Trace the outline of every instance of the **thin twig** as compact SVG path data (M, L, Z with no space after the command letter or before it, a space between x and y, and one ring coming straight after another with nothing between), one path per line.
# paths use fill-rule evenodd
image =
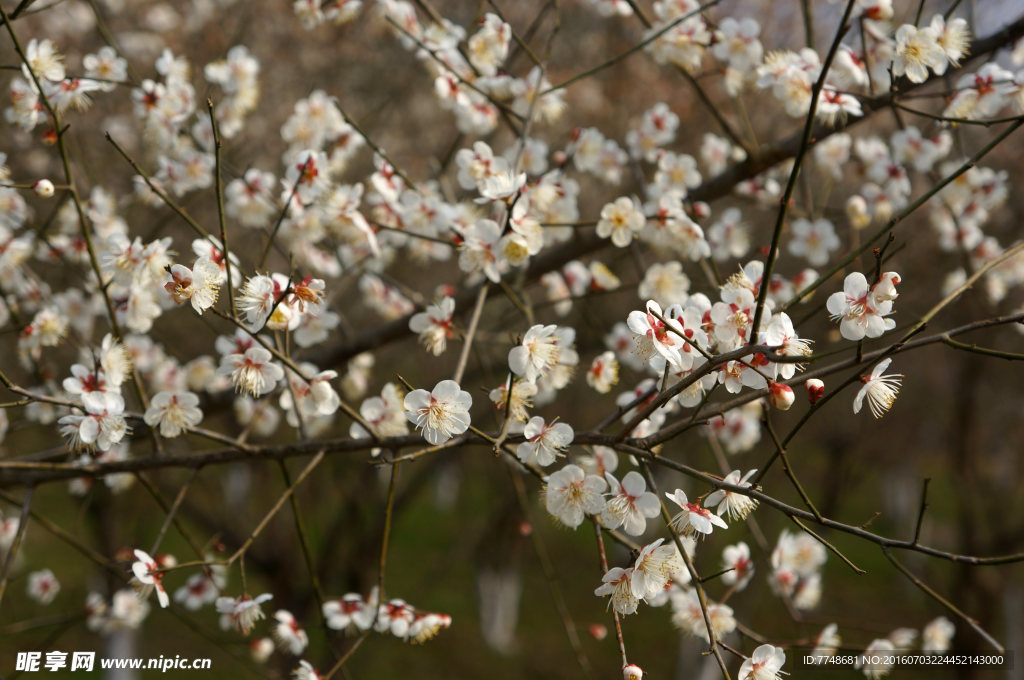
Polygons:
M0 601L2 601L8 580L11 568L17 555L18 550L21 546L27 528L31 503L34 493L34 487L30 486L26 490L21 503L21 508L19 524L17 532L5 556L2 570L0 570Z

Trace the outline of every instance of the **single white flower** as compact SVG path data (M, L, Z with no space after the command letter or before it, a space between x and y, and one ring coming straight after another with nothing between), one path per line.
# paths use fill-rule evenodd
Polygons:
M374 621L376 610L376 604L367 604L359 593L349 593L338 599L325 602L322 609L324 617L327 622L328 627L334 630L345 630L351 627L363 631L370 629Z
M178 305L188 300L196 312L201 315L205 309L211 308L216 301L219 293L219 289L225 279L226 275L219 266L206 257L200 257L195 262L192 269L176 264L172 265L169 272L170 280L165 283L165 288Z
M735 492L723 489L712 492L706 499L704 504L708 507L717 507L718 516L726 515L730 520L745 519L758 505L757 499ZM752 483L748 481L758 470L754 469L741 476L741 470L733 470L723 479L724 483L752 489Z
M545 492L545 504L548 512L568 527L575 528L582 524L585 514L600 515L604 508L605 502L603 496L606 486L605 480L596 475L586 474L582 468L570 464L549 476L546 481Z
M689 502L685 493L680 488L671 493L666 492L665 496L683 508L672 520L672 524L676 531L685 536L694 536L700 534L708 535L712 533L714 525L724 529L728 528L726 523L717 515L712 514L709 510L696 504Z
M261 610L261 604L272 599L272 595L267 592L254 598L244 594L237 598L225 597L218 597L215 604L217 610L221 615L221 626L224 630L234 627L244 635L248 635L257 621L266 617Z
M276 623L272 629L272 635L279 648L288 652L294 656L302 654L309 642L307 634L302 628L295 616L286 610L279 610L273 615Z
M638 555L634 565L630 580L633 594L639 598L649 598L658 596L665 590L675 573L685 570L682 559L674 545L662 545L664 539L659 539L643 547Z
M254 397L259 397L271 391L274 387L284 376L284 370L272 361L272 354L262 346L251 346L242 353L232 353L224 356L218 369L218 374L230 376L235 387L236 391L244 391L249 393Z
M524 463L534 463L542 467L552 464L556 459L572 442L574 435L572 427L565 423L559 422L547 424L541 416L535 416L526 424L523 433L526 440L517 447L516 453L518 458Z
M633 594L631 584L632 568L625 569L618 567L614 567L606 572L602 578L602 585L595 589L594 594L600 597L611 595L609 603L618 614L625 615L635 614L640 600Z
M144 551L137 549L133 551L136 558L131 567L134 577L134 583L141 599L147 599L150 592L155 589L161 607L166 608L169 603L169 598L162 583L163 574L160 570L161 566L158 562Z
M236 296L235 305L238 312L245 316L248 328L254 331L260 329L267 321L273 310L286 306L282 303L278 304L287 284L286 280L282 283L282 278L277 275L273 277L264 275L257 275L247 279Z
M513 196L517 194L526 183L527 176L524 172L517 175L510 169L486 177L481 183L479 189L482 198L475 199L477 203L487 203L493 201L508 201Z
M453 325L452 318L455 307L455 302L453 298L446 296L436 304L429 305L424 312L417 313L410 318L409 329L413 332L419 334L419 340L435 357L445 352L447 340L453 336Z
M831 623L824 628L814 641L815 645L811 654L815 659L815 663L821 663L826 659L836 654L841 643L841 639L838 633L838 627L836 623Z
M722 575L722 582L728 586L735 586L736 591L744 589L754 575L754 565L750 555L750 548L744 541L737 544L728 546L723 550L722 559L723 569L732 569Z
M874 639L861 655L857 657L855 668L862 671L866 678L870 680L877 680L887 675L891 670L896 649L892 642L887 639Z
M199 397L191 392L169 392L163 391L154 395L144 416L145 423L151 427L159 425L161 436L170 438L178 436L186 430L199 424L203 416L202 412L198 407Z
M831 221L823 218L812 221L799 217L791 226L792 237L789 242L788 249L791 254L803 257L813 266L822 266L828 263L830 253L838 249L841 244Z
M602 208L596 231L597 235L602 238L610 238L615 246L622 248L628 246L644 227L646 220L643 213L632 199L628 197L620 197L615 202L607 204Z
M457 382L450 380L443 380L437 384L431 392L421 389L414 390L405 396L404 405L406 418L421 430L426 441L432 445L439 445L464 432L469 428L471 422L469 410L472 405L472 396L467 392L462 390Z
M840 320L840 333L846 339L856 341L866 338L876 338L895 327L895 320L886 318L892 311L894 295L888 292L890 287L899 282L899 276L893 272L896 278L882 279L873 286L869 286L866 278L861 272L853 272L844 279L844 291L831 294L826 302L826 307L833 320ZM881 286L883 293L877 296L874 291Z
M56 597L60 590L60 583L50 569L43 569L32 572L28 575L26 591L29 597L40 604L46 605L51 603Z
M785 662L785 653L783 649L768 644L764 644L755 649L754 653L742 663L738 676L739 680L777 680L781 669Z
M947 60L946 53L938 41L938 36L933 28L929 27L921 29L909 24L904 24L895 33L896 47L892 70L894 76L906 75L911 82L918 83L924 82L928 77L928 68L936 72L945 71Z
M226 581L225 572L227 568L222 565L209 565L210 576L204 571L193 574L188 578L184 585L175 591L173 599L187 609L191 611L195 611L208 604L213 604Z
M903 374L883 374L891 363L891 358L886 358L874 367L870 375L861 375L863 385L854 398L853 410L855 414L859 413L866 397L872 415L876 418L881 418L892 406L898 395Z
M645 361L657 353L675 367L682 368L683 360L680 353L687 342L681 336L683 329L677 320L663 314L661 306L655 300L648 300L645 311L631 311L627 318L627 326L635 335L634 341L637 354Z
M588 370L586 376L587 384L600 394L607 394L618 381L619 373L619 365L614 352L609 350L595 357Z
M658 516L662 507L654 494L646 490L646 482L643 476L635 471L631 471L623 477L621 483L609 472L604 473L610 488L610 496L600 517L600 522L610 530L622 526L627 534L634 536L641 536L646 529L646 520Z
M571 328L560 328L554 324L550 325L534 325L526 332L520 345L513 348L508 355L509 367L513 373L528 382L534 383L539 377L543 376L560 364L575 365L578 361L578 356L571 345L576 333Z
M955 633L955 625L946 617L940 616L927 624L923 629L921 635L922 645L922 651L929 654L938 654L943 653L949 649L953 637Z

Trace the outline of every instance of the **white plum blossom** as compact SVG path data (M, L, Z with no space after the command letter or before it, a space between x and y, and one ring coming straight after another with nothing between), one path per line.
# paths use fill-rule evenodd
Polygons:
M217 611L221 616L221 628L226 630L231 628L235 628L244 635L248 635L258 620L265 618L260 605L272 599L272 594L265 593L253 598L246 593L236 598L226 596L217 598L215 605Z
M946 18L941 14L935 14L928 27L937 35L937 42L944 52L949 65L953 67L960 67L960 59L968 52L970 33L967 20L961 17ZM942 66L935 69L935 73L941 75L945 73L946 67Z
M618 381L619 373L619 365L614 352L609 350L595 357L588 370L586 376L587 384L600 394L607 394Z
M72 414L61 417L58 421L62 434L69 437L72 449L81 446L94 448L99 451L106 451L122 440L129 431L124 415L124 399L118 394L109 394L104 405L85 406L85 415Z
M205 571L192 574L182 587L175 591L173 599L187 609L193 611L197 610L208 604L213 604L226 583L226 566L214 564L209 566L209 576Z
M208 258L200 257L195 262L191 269L179 264L172 265L169 272L170 280L165 284L165 288L176 304L181 304L188 299L196 313L201 315L203 311L213 306L217 299L220 288L226 277L224 272Z
M696 536L697 534L708 535L713 531L714 525L724 529L728 528L727 524L717 515L713 514L707 509L689 501L685 493L680 488L671 493L666 492L665 496L680 506L681 511L672 518L673 528L683 536Z
M750 496L724 489L719 489L709 494L705 501L705 505L709 507L717 507L718 516L726 515L730 520L744 519L757 507L758 501ZM751 489L754 484L748 480L758 471L754 469L741 476L741 470L733 470L723 479L724 483Z
M372 627L376 613L376 603L367 603L359 593L349 593L338 599L326 601L323 606L323 614L329 627L334 630L345 630L351 628L364 631Z
M447 341L454 335L452 317L455 307L455 300L447 295L437 303L428 306L424 312L417 313L410 318L409 327L412 332L419 334L419 340L434 356L438 356L445 352Z
M886 358L877 364L869 375L861 376L862 386L855 397L853 407L854 414L859 413L866 398L870 411L875 418L881 418L891 407L897 398L903 374L883 374L892 362L891 358Z
M707 622L704 617L704 612L695 589L689 589L684 591L675 590L669 595L673 611L672 622L678 628L688 634L706 641L710 640L708 629L708 620L717 638L721 639L734 631L737 626L732 608L724 604L707 601Z
M830 657L835 655L841 642L841 638L838 634L838 625L833 622L824 628L814 641L815 645L813 650L811 656L815 657L815 663L821 663Z
M624 616L637 613L640 598L633 594L631 583L633 568L624 569L617 566L608 570L602 578L602 585L595 589L594 594L600 597L610 595L609 605L619 614Z
M104 371L91 369L82 364L72 364L71 369L72 376L62 381L62 386L69 395L78 396L84 406L101 411L108 409L116 409L120 395L119 383L108 379Z
M847 276L844 282L844 291L831 294L826 302L827 309L834 320L840 320L840 332L845 339L857 341L866 338L876 338L895 327L895 320L886 318L892 311L892 294L880 296L873 295L875 286L869 286L866 278L861 272L853 272ZM888 290L892 283L900 281L897 274L895 281L890 278L883 289Z
M270 351L260 346L252 346L241 353L231 353L224 356L217 372L222 375L229 375L237 391L244 391L255 397L259 397L273 390L276 385L284 376L284 370L273 361L273 357Z
M291 674L292 680L322 680L323 676L318 672L312 664L305 660L299 660L299 666L294 669ZM306 4L310 0L296 0L295 5ZM316 4L316 10L319 11L319 4Z
M468 55L471 63L483 76L494 76L507 56L511 41L511 27L495 14L489 13L482 18L480 28L468 39Z
M765 331L764 340L765 344L777 348L775 352L781 355L792 357L808 356L811 354L810 341L798 337L790 317L784 311L773 315ZM778 364L778 375L782 378L787 380L793 378L800 364L788 362Z
M628 197L620 197L615 202L607 204L602 208L600 218L597 225L597 235L603 238L610 238L614 245L621 248L628 246L644 226L646 221L643 213L632 199Z
M586 514L601 515L605 505L604 494L607 486L605 480L599 476L585 473L583 469L576 465L570 464L549 476L545 483L545 502L547 511L566 526L570 528L576 528L582 523Z
M509 366L512 372L526 381L533 383L559 365L575 365L578 361L578 356L571 345L576 333L568 328L562 328L553 325L533 325L523 337L521 344L510 350L508 357Z
M533 463L542 467L552 464L572 442L574 435L572 427L562 422L555 422L547 425L541 416L534 416L525 426L523 432L525 439L516 449L516 456L524 463Z
M896 647L890 640L882 638L872 641L861 655L857 657L854 667L859 670L870 680L877 680L886 676L894 664L893 660L896 654Z
M646 521L659 515L661 507L655 494L646 490L646 482L643 476L635 471L631 471L623 477L621 484L609 471L604 474L609 484L610 494L599 520L606 528L613 529L621 526L626 533L633 536L641 536L646 529Z
M134 552L136 560L131 567L136 585L139 592L140 599L146 599L151 591L155 590L161 607L166 608L169 603L169 597L162 583L163 575L160 564L147 553L137 548Z
M414 390L405 396L403 404L406 418L421 430L425 441L435 446L443 444L453 437L465 433L471 424L469 410L472 405L472 397L468 392L461 390L459 384L453 380L443 380L436 385L431 392L421 389Z
M675 545L663 545L664 539L660 538L641 548L634 564L630 578L630 585L634 596L645 599L655 597L663 592L671 581L674 574L685 568Z
M828 263L830 253L838 249L841 244L831 221L824 219L819 219L812 221L801 218L794 221L791 228L792 236L788 248L791 254L804 257L811 265L820 267Z
M272 629L272 636L279 647L294 656L301 655L309 643L308 636L292 613L284 609L276 611L273 617L276 622Z
M189 428L197 426L203 417L202 411L198 408L199 397L191 392L164 392L158 393L152 397L149 407L144 415L144 422L151 427L159 426L161 437L176 437Z
M927 79L929 69L937 73L944 73L947 63L946 52L939 43L936 31L931 26L920 29L908 23L898 28L895 35L896 43L895 58L892 66L893 76L905 75L911 82L920 83Z
M738 679L743 680L776 680L780 677L781 669L785 662L786 656L783 649L768 644L764 644L755 649L752 655L743 662L738 673Z
M646 311L632 311L627 318L627 327L634 333L635 351L646 363L656 353L675 367L682 367L683 360L680 353L687 342L683 339L683 329L677 320L667 317L657 302L650 300L646 306Z
M922 651L929 654L938 654L946 652L950 647L952 639L955 633L955 626L947 617L941 616L929 622L922 630L921 635L921 643Z
M244 315L249 329L255 331L261 328L267 321L272 312L279 304L284 293L284 287L277 278L264 275L258 275L248 278L236 295L235 304L238 312Z
M499 251L498 244L502 236L502 231L498 224L492 220L484 219L471 224L466 230L460 252L459 261L460 270L468 273L481 272L491 281L497 283L501 278L501 270L498 255Z
M739 71L751 72L761 62L763 55L763 49L758 37L760 33L760 26L757 21L749 17L738 20L732 17L726 17L719 25L719 29L716 34L716 41L712 48L713 55L721 61L727 62L730 68Z
M479 188L481 198L476 201L484 203L491 201L508 201L519 192L526 183L527 177L525 173L515 174L510 169L490 176L484 179Z
M751 558L749 546L744 541L734 545L730 545L723 549L722 558L722 568L731 570L722 575L723 583L738 590L745 588L752 578L754 573L754 565Z
M43 605L48 605L55 599L60 590L60 584L52 571L48 569L43 569L29 573L27 580L26 592L31 599Z

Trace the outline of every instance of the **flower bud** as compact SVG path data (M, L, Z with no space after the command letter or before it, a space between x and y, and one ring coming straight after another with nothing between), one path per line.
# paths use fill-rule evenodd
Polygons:
M810 403L814 404L823 396L825 389L825 384L819 379L814 378L806 380L805 385Z
M36 195L43 198L48 198L54 196L55 188L51 181L47 179L40 179L35 182L32 187L33 190Z
M698 201L693 204L692 213L692 218L699 220L708 218L711 214L710 206L705 201Z
M634 664L629 664L623 668L623 680L641 680L643 676L643 672L641 668Z
M867 227L871 222L871 216L869 212L866 200L861 196L857 195L853 195L846 201L845 211L848 219L852 227L857 230Z
M769 382L769 400L773 407L783 411L787 410L793 405L795 398L792 388L787 385L774 382Z
M267 636L262 638L254 638L250 643L250 652L253 660L258 663L263 663L267 661L274 650L274 642Z
M607 627L602 624L594 623L589 626L588 630L590 634L595 640L600 641L605 639L608 633Z

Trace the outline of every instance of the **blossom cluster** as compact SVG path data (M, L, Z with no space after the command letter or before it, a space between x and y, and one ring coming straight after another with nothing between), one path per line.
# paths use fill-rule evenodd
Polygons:
M365 105L336 81L303 81L302 96L268 98L271 63L260 44L220 45L214 58L195 61L166 41L145 49L123 34L100 49L77 48L71 28L18 42L22 24L4 19L19 58L7 82L4 119L11 132L0 155L0 328L10 333L13 379L0 375L18 400L0 408L0 443L12 441L3 479L64 479L72 501L106 522L107 496L143 485L168 515L151 551L132 547L110 556L76 545L130 585L87 594L84 626L101 636L142 627L153 607L217 616L221 629L246 636L259 663L278 653L301 680L321 678L290 583L258 595L247 592L245 569L265 566L242 558L290 497L304 557L311 560L296 489L328 455L342 451L390 479L380 560L382 585L400 462L470 444L485 444L511 472L524 516L534 501L563 529L594 525L604 572L596 589L617 619L664 605L673 627L709 646L745 630L735 594L759 582L794 616L821 606L829 544L809 529L780 532L773 547L756 524L779 480L766 477L776 457L816 519L823 523L786 459L790 437L780 440L773 422L817 413L842 393L845 413L883 416L894 407L905 376L888 372L911 338L976 281L999 324L1019 321L1024 255L999 229L1012 181L965 131L1024 113L1023 42L1008 56L969 66L972 26L954 12L904 19L892 0L849 0L834 45L793 47L752 16L731 16L695 0L656 0L649 9L626 0L589 0L570 8L612 23L641 19L636 46L589 71L563 79L555 50L530 48L535 35L557 35L542 13L527 33L494 3L465 26L408 0L293 0L283 14L310 36L359 27L391 34L416 64L431 95L409 104L410 115L433 108L452 128L443 157L415 159L394 134L348 112ZM628 58L652 61L690 84L701 100L725 95L746 129L732 129L731 112L710 103L719 131L691 130L687 99L641 92L629 116L585 115L587 93L571 86ZM323 600L319 613L327 630L425 643L453 621L375 590ZM288 487L250 535L196 522L211 540L196 542L174 515L197 512L186 497L199 472L242 460L219 480L229 528L266 489L247 464L279 461ZM33 605L50 606L73 591L58 564L27 566L34 544L21 548L32 496L26 494L24 516L0 515L0 564L18 574ZM125 158L125 181L84 171L77 143L101 116L113 150ZM739 678L778 680L790 649L765 643L742 655ZM917 646L917 630L900 628L867 644L859 669L871 679L889 672L868 658ZM188 29L230 3L196 3L188 8L152 7L150 26ZM928 653L950 649L955 627L941 617L922 627L919 648ZM942 302L924 307L923 257L955 262L934 290ZM756 139L765 120L774 115L807 123L779 145ZM60 446L49 452L22 454L30 425L55 426ZM201 557L195 563L157 552L172 523ZM939 77L953 86L929 112L907 93ZM193 469L173 506L164 503L162 469ZM377 491L356 475L332 475L320 478L365 499ZM817 659L835 654L842 642L834 623L813 639ZM854 131L877 110L892 110L898 130ZM291 478L284 458L317 453L300 478ZM904 240L903 222L920 207L928 223ZM771 446L767 465L745 459L761 443ZM704 443L719 464L714 473L701 470ZM239 553L223 561L221 540L240 543ZM238 566L242 587L228 592L228 572ZM624 679L644 676L623 654ZM400 341L413 348L407 356L382 350ZM332 537L358 528L343 515ZM633 551L605 551L608 536ZM757 543L739 539L748 522Z

